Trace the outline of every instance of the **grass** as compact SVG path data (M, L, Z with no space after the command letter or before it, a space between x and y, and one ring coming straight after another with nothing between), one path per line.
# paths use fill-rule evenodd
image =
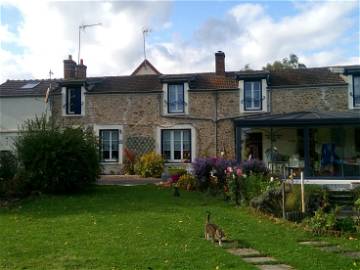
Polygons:
M285 222L276 222L254 214L247 209L237 208L212 197L194 192L181 192L181 197L173 197L171 190L158 188L154 186L116 187L96 187L91 193L73 196L43 196L33 199L28 199L9 209L5 208L0 209L0 269L183 269L258 269L219 247L203 239L203 229L206 210L212 211L213 221L221 226L227 234L228 238L239 240L240 245L258 249L261 253L275 257L279 261L304 270L354 269L353 260L338 254L327 253L311 247L298 245L298 241L313 238L310 234ZM343 238L324 237L320 239L338 244L347 249L355 249L360 250L358 240L350 240Z

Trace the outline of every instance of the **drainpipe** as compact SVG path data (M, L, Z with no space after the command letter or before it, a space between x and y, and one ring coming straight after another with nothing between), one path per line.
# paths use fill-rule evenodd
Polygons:
M215 129L215 156L217 156L218 143L217 134L217 130L218 114L218 92L216 91L214 92L215 100L215 115L214 119Z

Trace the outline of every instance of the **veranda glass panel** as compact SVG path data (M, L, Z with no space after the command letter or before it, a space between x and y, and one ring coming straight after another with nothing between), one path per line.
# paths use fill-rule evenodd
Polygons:
M242 160L251 160L255 159L262 160L270 171L283 177L287 177L291 174L295 177L299 177L301 171L304 171L304 133L303 129L291 128L244 128L242 134Z
M310 170L311 176L328 177L343 177L360 176L360 136L358 135L359 129L349 126L345 126L343 127L334 127L314 128L310 129L310 143L309 147L310 157Z

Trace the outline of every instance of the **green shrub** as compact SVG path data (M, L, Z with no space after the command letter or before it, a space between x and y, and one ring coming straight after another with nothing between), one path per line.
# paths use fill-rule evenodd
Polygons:
M352 217L346 217L344 218L338 219L336 220L335 229L342 232L348 232L352 233L356 231L356 228L355 223Z
M354 224L355 227L357 232L360 232L360 198L356 200L354 204L355 217Z
M158 154L154 152L150 152L148 153L143 155L138 162L135 167L136 173L144 177L161 177L164 167L164 161L161 155Z
M305 193L305 197L306 213L309 215L314 215L315 211L321 208L326 208L328 204L328 193L325 188L318 185L304 185ZM286 195L286 203L285 207L286 211L301 211L301 186L292 184L288 186L289 190Z
M187 170L183 167L175 166L170 166L169 168L168 166L168 170L169 176L172 176L176 175L180 177L181 176L185 174L187 174Z
M55 126L43 116L43 117L28 121L25 126L23 131L16 141L16 148L19 161L21 180L25 182L25 186L28 191L40 191L48 193L67 193L79 191L93 184L97 179L100 172L100 166L96 139L92 131L79 128L70 128L60 129Z
M190 174L182 174L177 182L177 186L182 189L191 190L193 190L194 189L196 184L196 180L194 176Z
M281 216L282 212L282 191L280 187L274 187L276 188L271 188L266 191L260 195L256 197L253 198L250 202L250 206L262 212L276 216Z
M248 176L243 178L242 192L243 192L245 198L244 199L248 202L253 198L258 196L264 192L272 188L277 187L280 185L280 181L270 181L270 176L269 178L266 174L260 173L250 173Z
M17 160L14 154L10 151L0 151L0 179L7 180L12 179L15 175L17 168Z
M14 154L10 151L0 151L0 196L3 196L10 191L12 185L13 185L14 177L16 173L17 169L17 160Z
M310 218L307 222L312 231L315 235L320 235L324 234L327 230L333 230L335 229L336 221L337 210L333 210L329 213L325 213L323 209L319 208L315 213L313 217Z

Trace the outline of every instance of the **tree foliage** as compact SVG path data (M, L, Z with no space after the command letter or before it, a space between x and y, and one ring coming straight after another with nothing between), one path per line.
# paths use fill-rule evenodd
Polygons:
M306 68L305 64L299 62L299 60L298 56L294 54L290 54L289 57L290 58L283 58L281 61L277 60L272 63L267 63L267 64L264 68L263 66L263 70L273 71L287 69L301 69Z
M21 133L16 142L16 147L21 173L20 171L21 178L26 184L27 191L38 191L50 193L66 193L78 191L83 189L94 183L97 179L100 172L100 166L96 138L91 130L85 130L81 128L60 128L54 125L52 121L48 121L45 115L34 120L30 120L25 124Z

